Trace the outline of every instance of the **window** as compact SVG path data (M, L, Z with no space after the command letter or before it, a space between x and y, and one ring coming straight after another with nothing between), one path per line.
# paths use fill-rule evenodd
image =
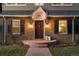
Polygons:
M59 3L53 3L52 6L61 6L63 4Z
M26 6L26 3L17 3L17 6Z
M44 6L44 3L35 3L35 6Z
M63 6L72 6L72 3L62 3Z
M6 6L16 6L16 3L6 3Z
M53 3L52 6L72 6L72 3Z
M13 19L12 22L12 34L20 34L20 20L16 19Z
M26 3L6 3L6 6L26 6Z
M67 20L59 20L59 34L67 34Z

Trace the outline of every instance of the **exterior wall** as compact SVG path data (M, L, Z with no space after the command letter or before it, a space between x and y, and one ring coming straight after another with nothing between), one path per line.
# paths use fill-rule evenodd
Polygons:
M50 35L51 37L54 33L54 19L50 19L50 21L48 18L48 26L50 27L45 27L45 35L48 36Z
M45 10L79 10L79 4L77 3L73 3L73 5L71 6L52 6L52 3L45 3L44 6L41 7ZM6 6L4 2L2 5L2 9L3 11L10 10L35 10L40 6L35 6L34 3L27 3L26 6L12 6L14 7L10 6Z
M29 28L29 25L28 25L30 21L29 22L30 19L26 17L22 18L23 17L6 17L7 23L6 27L7 25L7 37L6 35L7 41L8 43L12 43L17 42L23 40L28 40L35 39L35 35L34 24L34 20L33 23L33 28ZM54 19L50 19L49 23L51 23L49 25L51 26L49 28L45 28L45 36L47 36L47 35L52 37L52 39L56 39L65 43L71 43L72 41L72 34L67 34L63 35L55 34L54 31L54 27L55 23L54 25ZM12 35L12 32L9 33L8 30L8 25L12 26L11 25L11 20L15 18L20 19L25 21L25 30L24 34L18 35ZM45 3L45 5L41 7L45 10L79 10L79 4L77 3L73 3L73 5L71 6L58 6L56 7L51 5L53 4L50 3ZM12 11L21 10L35 10L40 6L36 6L32 3L31 5L31 3L27 3L27 5L23 7L24 6L20 7L22 6L12 6L14 7L10 6L6 6L4 2L2 5L2 9L3 11L7 11L7 10L11 11L14 10ZM3 30L1 33L0 31L0 36L1 40L0 38L0 43L3 42L3 36L4 38L3 34ZM79 40L79 34L75 34L75 40ZM0 18L0 25L1 25L3 18Z
M35 39L35 31L34 27L35 29L34 24L34 20L32 24L33 27L29 27L30 21L31 18L27 17L6 17L7 24L6 27L7 25L6 31L7 29L7 36L6 37L7 41L6 39L7 43L16 43L17 42L18 43L22 41L23 40L31 40ZM55 23L54 24L55 19L49 19L49 22L48 23L49 27L45 27L44 25L45 29L45 36L51 36L52 40L56 39L57 40L58 40L62 43L72 43L72 34L55 34L54 29L55 31L54 27ZM11 25L11 21L14 19L19 19L24 20L24 27L25 25L24 30L25 30L23 34L19 35L13 35L10 29L9 31L8 29L8 25L12 26ZM0 38L0 43L2 43L4 39L3 36L4 38L3 33L3 29L1 33L0 31L0 36L1 40ZM75 34L75 41L78 40L79 40L79 34ZM3 18L0 18L0 26L2 23ZM11 29L11 27L9 28Z
M67 43L65 44L69 43L68 44L71 43L72 43L72 33L64 34L58 34L60 33L55 34L54 30L55 30L54 26L55 28L55 21L54 23L55 19L50 19L49 21L49 25L50 24L52 25L50 27L52 28L46 28L45 30L45 34L46 36L50 36L53 41L55 39L61 42L62 43ZM75 39L74 37L75 41L78 40L79 40L79 34L75 34ZM69 20L69 19L68 18L68 20Z
M27 19L27 18L25 19L25 35L24 36L25 36L25 39L32 40L32 39L35 39L35 31L34 31L34 20L33 23L31 24L33 27L28 26L30 25L30 19ZM27 38L26 38L27 37Z
M54 29L55 31L54 26L55 25L54 22L55 19L52 19L48 22L52 25L50 27L52 28L46 28L45 33L46 36L50 36L53 41L55 39L64 43L71 43L72 42L71 37L72 39L71 34L70 35L66 34L62 35L64 34L59 35L61 34L55 34Z
M29 40L34 39L35 35L34 37L34 28L29 28L28 23L29 25L29 18L25 17L26 18L14 17L8 17L7 19L6 17L7 23L7 33L6 40L7 38L7 43L16 43L17 42L18 43L22 41L23 40ZM25 30L23 34L21 32L21 35L13 35L12 32L8 32L8 25L10 24L11 27L11 23L10 22L14 19L19 19L24 20L24 26L25 24L24 30ZM33 25L34 27L34 22Z

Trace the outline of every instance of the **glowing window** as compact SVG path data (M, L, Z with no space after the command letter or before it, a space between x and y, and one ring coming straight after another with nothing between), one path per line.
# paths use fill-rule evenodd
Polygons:
M20 34L20 20L13 19L12 22L12 34Z
M59 34L67 34L67 20L59 20Z

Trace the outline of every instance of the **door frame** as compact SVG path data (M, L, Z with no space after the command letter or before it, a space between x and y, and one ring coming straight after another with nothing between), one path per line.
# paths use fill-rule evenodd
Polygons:
M43 40L45 37L45 20L34 20L34 33L35 31L35 21L43 21ZM36 38L35 37L35 39L36 39Z

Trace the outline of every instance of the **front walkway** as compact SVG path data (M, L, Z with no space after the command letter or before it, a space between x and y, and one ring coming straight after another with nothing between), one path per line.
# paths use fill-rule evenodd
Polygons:
M29 56L51 56L49 49L46 47L30 47L26 55Z
M51 56L51 54L48 47L47 48L47 44L42 44L43 42L46 43L48 41L40 40L27 40L23 41L24 44L28 44L30 47L26 55L27 56Z

